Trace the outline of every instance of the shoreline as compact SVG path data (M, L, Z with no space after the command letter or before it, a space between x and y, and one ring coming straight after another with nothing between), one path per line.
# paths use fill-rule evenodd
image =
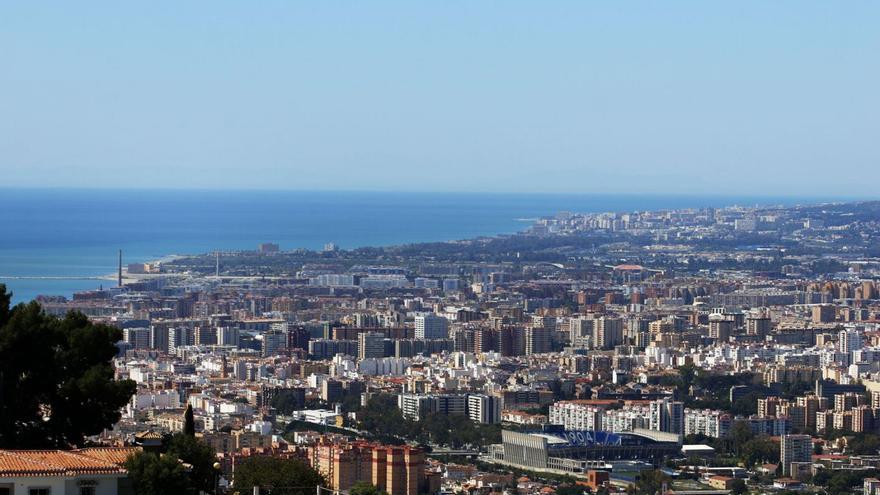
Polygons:
M262 234L249 233L248 239L252 239L247 247L234 248L229 251L250 251L261 241L281 243L284 253L301 249L320 252L321 237L347 251L372 247L416 246L422 244L462 241L511 235L522 232L525 226L539 218L550 217L562 211L585 213L604 211L612 212L622 208L618 201L612 201L607 205L599 206L588 201L580 204L547 205L521 204L495 206L498 215L481 218L479 222L462 226L457 223L441 223L438 229L416 229L405 235L394 235L398 231L391 229L388 235L370 235L369 231L362 235L352 235L346 228L352 226L348 223L330 221L319 237L311 231L298 232L297 216L290 220L290 226L283 228L266 228ZM68 295L79 287L98 286L115 287L118 274L111 266L104 265L95 271L87 270L83 275L18 275L0 276L0 282L9 281L8 287L18 287L18 291L25 300L35 295ZM635 203L626 206L625 211L660 211L699 208L695 203L681 206ZM163 264L191 256L210 255L216 248L197 254L171 254L152 258L144 262ZM129 273L127 263L122 269L123 283L161 277L170 275L162 273L149 273L139 274ZM37 263L44 261L43 256L29 260L27 251L9 250L10 261L19 261L14 257L19 257L26 262ZM816 207L827 203L819 201L807 201L779 208ZM241 245L242 238L231 239L221 236L214 245ZM76 264L65 258L65 263L51 263L63 274L67 267L76 268ZM163 243L159 245L172 252L187 252L188 248L180 246L176 251L173 244ZM444 219L452 221L447 209L440 205L428 212L448 213ZM838 201L833 204L860 204L871 200L855 200L851 201ZM474 208L485 207L492 204L484 201L469 206ZM342 209L330 216L332 221L348 210ZM409 220L414 221L423 216L419 213L410 215ZM106 258L102 258L91 263L100 266ZM108 241L100 247L101 252L112 243ZM203 246L191 246L196 253ZM421 237L421 240L409 240L410 236ZM466 213L467 209L458 204L460 211ZM727 204L736 203L741 201L720 201ZM133 256L132 263L143 262ZM153 250L140 246L141 252ZM533 210L547 210L545 214ZM380 208L375 213L380 214L384 211ZM479 227L493 232L488 234ZM87 257L93 253L83 251ZM43 266L38 263L30 266ZM0 254L5 255L5 249Z
M115 288L118 274L105 272L101 274L56 276L50 275L18 275L0 276L0 284L5 285L7 290L13 293L13 304L27 303L39 296L62 296L70 299L73 293L84 291ZM161 276L169 276L166 274L128 274L127 266L123 266L123 284ZM148 261L144 263L168 262L186 256L174 254L165 256ZM53 288L47 290L48 286Z
M127 264L123 264L122 269L122 280L124 285L126 281L137 281L162 276L168 276L168 274L157 273L131 274L128 271ZM143 262L143 264L162 264L186 257L190 255L171 254L155 259ZM118 273L113 272L108 274L95 277L95 280L114 281L118 281ZM133 262L137 264L141 262Z

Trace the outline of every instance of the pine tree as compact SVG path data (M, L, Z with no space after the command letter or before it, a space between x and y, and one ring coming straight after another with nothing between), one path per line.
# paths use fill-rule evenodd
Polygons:
M191 404L188 404L184 414L184 426L183 433L188 436L193 437L195 436L195 425L194 416Z
M80 313L71 312L63 318L47 315L36 302L9 307L11 296L0 283L0 448L66 448L83 445L85 437L97 434L119 421L121 409L135 392L135 384L129 380L115 381L112 361L118 351L116 343L122 339L121 330L105 325L94 324Z

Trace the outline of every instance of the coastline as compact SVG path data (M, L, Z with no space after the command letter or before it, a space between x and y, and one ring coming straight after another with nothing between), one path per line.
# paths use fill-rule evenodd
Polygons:
M132 262L166 262L185 255L166 255L162 253L209 253L221 248L226 251L254 250L260 242L278 243L284 252L299 249L319 250L330 241L343 249L409 245L515 234L537 218L550 217L562 211L589 213L621 211L646 211L753 203L758 198L672 195L649 196L580 195L380 193L311 192L307 193L145 191L135 194L104 190L50 190L36 189L0 194L0 208L7 212L0 220L0 228L10 234L0 242L0 275L5 275L18 303L40 295L62 295L69 297L74 292L116 285L116 250L122 245L124 258ZM760 202L816 204L826 198L760 198ZM123 280L134 281L158 275L128 273L127 264L123 268Z
M127 281L137 281L162 276L167 276L169 275L160 273L154 274L152 273L136 274L129 273L128 268L128 264L124 263L122 267L122 276L123 284ZM188 255L173 254L171 255L167 255L160 258L143 262L143 263L152 265L156 264L160 265L166 263L179 259L187 257ZM114 281L118 281L118 273L110 273L96 278L97 280ZM141 262L133 262L137 264Z
M14 275L0 276L0 284L6 285L6 290L13 293L12 304L27 303L39 296L61 296L69 298L76 292L94 290L115 286L118 276L116 272L104 274L90 275L72 275L64 276L42 275ZM134 282L158 276L168 276L164 274L129 274L126 264L123 268L123 283ZM166 263L186 256L174 254L153 259L144 263Z

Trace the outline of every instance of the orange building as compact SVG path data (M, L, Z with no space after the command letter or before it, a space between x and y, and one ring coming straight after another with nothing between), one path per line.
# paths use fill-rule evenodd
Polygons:
M408 446L387 446L365 442L341 442L322 439L312 450L310 457L312 466L322 474L327 480L329 487L335 490L348 490L359 481L367 481L390 495L416 495L423 493L425 460L424 452L420 449Z
M586 474L587 480L578 483L590 488L595 492L610 482L610 477L607 471L588 470Z

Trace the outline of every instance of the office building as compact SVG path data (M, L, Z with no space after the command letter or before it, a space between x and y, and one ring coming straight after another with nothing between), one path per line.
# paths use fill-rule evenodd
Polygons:
M344 388L342 382L338 380L327 379L322 382L321 387L322 395L321 393L322 400L328 403L338 402L342 399L344 392Z

